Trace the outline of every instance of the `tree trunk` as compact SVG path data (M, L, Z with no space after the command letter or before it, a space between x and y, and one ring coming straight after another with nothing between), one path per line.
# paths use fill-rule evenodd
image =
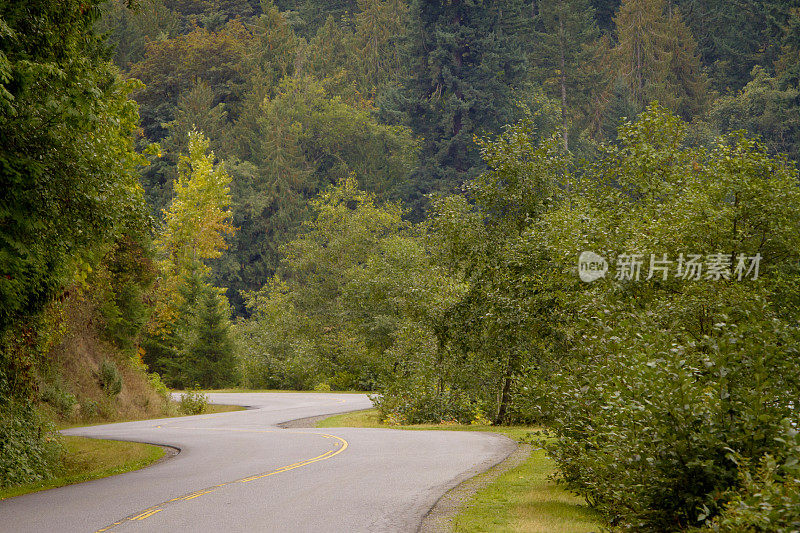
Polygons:
M507 408L510 401L510 397L511 375L507 374L503 379L503 383L497 416L494 422L496 424L501 424L505 421L507 414Z

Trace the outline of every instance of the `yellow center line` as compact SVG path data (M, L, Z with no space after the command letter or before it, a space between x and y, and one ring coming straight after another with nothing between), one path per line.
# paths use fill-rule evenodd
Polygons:
M136 516L129 518L129 520L140 520L152 515L156 512L160 511L162 509L157 509L151 508L146 510L140 514Z
M237 482L247 482L266 477L304 466L319 461L326 459L337 453L332 450L322 455L306 461L287 466L271 472L250 477L238 480Z
M137 515L129 517L126 520L135 521L140 521L152 516L164 509L160 507L177 504L178 502L191 500L200 496L214 492L220 488L236 483L243 483L265 478L277 474L312 464L316 462L329 459L343 452L349 445L345 439L334 435L306 432L294 432L283 430L265 430L206 428L179 428L175 427L171 429L200 429L262 433L289 433L320 436L327 439L335 439L334 445L337 449L328 451L313 458L287 465L266 473L259 474L220 484L193 492L185 496L177 497L142 511ZM110 530L123 523L124 519L96 531L98 533Z
M130 520L143 520L157 513L162 511L164 509L157 509L153 510L138 516L138 517L131 518Z
M216 489L207 490L196 493L179 499L186 501L193 499L208 493L212 492L217 489L215 488Z

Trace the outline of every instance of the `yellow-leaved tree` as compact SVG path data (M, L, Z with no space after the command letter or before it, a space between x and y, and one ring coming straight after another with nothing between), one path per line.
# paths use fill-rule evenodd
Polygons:
M210 269L206 261L220 256L227 247L226 238L233 234L230 189L231 178L209 149L209 141L201 132L193 131L189 133L188 154L180 156L172 204L164 212L164 227L155 242L160 275L156 290L154 311L151 318L145 360L152 369L158 372L173 386L192 385L186 382L190 373L186 367L186 347L192 345L199 332L192 318L198 311L197 306L211 298L222 308L227 307L227 302L220 289L213 288L207 281Z
M235 230L231 224L232 214L230 207L230 178L222 164L216 163L214 153L209 151L209 140L201 133L192 130L189 135L189 155L181 155L178 168L178 178L174 185L174 198L168 210L164 211L165 227L156 243L167 271L177 274L198 263L205 269L204 260L219 257L226 248L225 237L232 234Z

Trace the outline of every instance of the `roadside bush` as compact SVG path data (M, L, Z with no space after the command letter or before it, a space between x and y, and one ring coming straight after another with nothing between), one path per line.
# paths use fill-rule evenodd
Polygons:
M75 396L62 388L57 384L48 384L42 389L41 396L41 400L54 408L59 417L66 419L72 415L77 402L77 400Z
M169 389L163 382L160 377L157 373L153 372L154 373L147 373L147 378L149 383L158 394L166 401L168 400L170 393Z
M797 389L797 330L779 323L755 319L759 314L755 308L746 311L755 320L750 324L717 324L712 334L698 342L674 337L640 314L621 321L613 328L601 323L584 342L595 354L571 366L554 384L557 417L552 422L559 439L548 447L566 484L604 514L612 525L625 529L655 531L671 531L701 526L706 519L715 517L725 505L724 495L738 487L742 480L731 450L747 461L756 461L774 450L782 429L782 420L793 415L789 392Z
M467 392L448 389L439 392L435 387L424 388L420 387L405 387L400 383L393 383L385 388L382 393L371 398L375 406L379 411L382 420L390 419L402 424L421 424L426 423L457 422L465 424L470 424L475 420L483 417L483 412Z
M0 396L0 486L10 486L23 483L33 482L49 478L60 464L61 445L53 435L53 429L44 422L32 407L12 398Z
M80 415L83 420L89 420L93 419L98 415L99 411L98 403L95 401L87 398L80 401Z
M783 435L776 439L778 456L768 454L764 456L755 472L750 471L748 461L737 454L733 454L732 459L740 464L740 472L741 490L731 493L731 498L722 512L713 522L703 529L704 532L727 533L738 533L743 531L785 533L800 531L800 432L786 419Z
M103 390L108 397L113 398L120 394L122 387L122 378L115 363L111 360L105 359L101 365L98 380Z
M180 411L185 414L192 415L202 414L207 409L208 401L207 396L196 387L196 388L185 391L182 396L179 405Z

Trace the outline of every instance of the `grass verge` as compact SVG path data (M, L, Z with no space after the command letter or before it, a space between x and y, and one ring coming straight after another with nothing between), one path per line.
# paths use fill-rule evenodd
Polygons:
M465 532L579 533L598 531L601 527L598 515L586 506L581 499L565 491L548 477L554 472L554 464L545 454L543 450L534 450L524 462L502 474L496 480L479 491L457 515L454 521L454 531ZM377 410L373 409L332 416L317 423L318 428L349 427L383 428L420 430L490 431L503 434L518 441L538 428L520 426L510 427L477 425L435 424L400 426L390 426L381 423Z
M585 505L582 499L565 491L549 478L555 466L542 449L535 449L525 462L501 475L495 482L482 489L456 516L454 522L454 531L466 533L490 531L500 533L522 532L531 533L586 533L600 531L599 516Z
M144 468L164 457L165 451L160 447L141 443L95 439L73 436L61 436L64 452L62 469L56 477L43 481L4 488L0 488L0 500L11 497L128 472ZM244 407L232 405L208 404L202 415L244 410ZM80 424L62 423L57 425L58 429L126 422L136 420L107 420ZM177 413L179 402L172 402ZM149 418L165 418L163 414ZM187 416L191 415L180 414L175 417Z
M61 472L55 477L44 481L0 489L0 500L11 497L43 490L115 475L143 468L161 459L166 453L163 449L157 446L132 442L103 440L71 436L63 436L64 462Z

